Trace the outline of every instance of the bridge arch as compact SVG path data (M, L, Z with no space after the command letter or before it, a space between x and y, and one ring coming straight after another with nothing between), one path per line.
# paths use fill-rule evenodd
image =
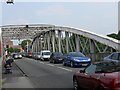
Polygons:
M4 40L4 42L6 38L15 39L33 39L33 41L31 45L31 51L33 52L37 52L43 49L49 49L54 52L56 51L63 52L76 51L80 51L84 53L87 51L85 50L90 51L87 53L95 53L96 48L98 52L101 53L102 53L114 50L119 51L120 51L120 47L119 49L120 44L118 40L110 38L109 37L96 34L83 29L74 28L72 27L60 26L45 24L30 24L28 25L10 25L2 26L3 36ZM101 49L102 47L102 51ZM101 44L103 45L100 45Z

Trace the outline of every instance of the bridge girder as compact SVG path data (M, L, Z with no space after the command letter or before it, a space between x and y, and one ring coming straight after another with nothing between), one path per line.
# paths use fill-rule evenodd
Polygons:
M53 30L58 31L58 30L61 31L72 33L79 35L81 35L90 39L95 40L101 43L111 47L114 48L114 49L119 51L120 50L119 45L120 47L120 42L118 40L114 39L104 36L99 35L88 31L87 30L79 29L68 27L57 26L53 25L45 24L30 24L32 25L27 25L27 28L26 25L12 25L2 26L1 29L2 27L2 31L3 41L5 38L16 39L26 39L24 38L35 39L37 36L38 38L40 34L41 35L42 32L55 31Z

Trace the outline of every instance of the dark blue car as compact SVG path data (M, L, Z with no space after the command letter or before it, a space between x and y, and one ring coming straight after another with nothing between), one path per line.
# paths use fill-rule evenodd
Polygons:
M49 61L51 62L49 63L55 63L53 64L58 63L62 63L63 61L63 54L60 52L53 52L50 57Z
M87 57L80 52L71 52L67 53L65 56L64 54L63 63L64 66L68 65L72 67L77 66L87 66L91 63L91 59Z

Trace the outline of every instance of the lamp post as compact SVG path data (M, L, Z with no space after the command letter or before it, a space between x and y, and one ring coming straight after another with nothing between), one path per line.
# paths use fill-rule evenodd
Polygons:
M12 0L7 0L6 3L9 4L15 4L13 2L15 1Z

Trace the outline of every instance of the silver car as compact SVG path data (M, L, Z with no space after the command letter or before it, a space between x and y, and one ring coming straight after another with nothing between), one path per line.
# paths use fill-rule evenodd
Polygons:
M116 64L119 64L120 66L120 52L113 52L113 53L104 58L104 61L108 62L112 62Z
M40 52L34 52L33 54L33 58L36 60L40 60L41 56Z

